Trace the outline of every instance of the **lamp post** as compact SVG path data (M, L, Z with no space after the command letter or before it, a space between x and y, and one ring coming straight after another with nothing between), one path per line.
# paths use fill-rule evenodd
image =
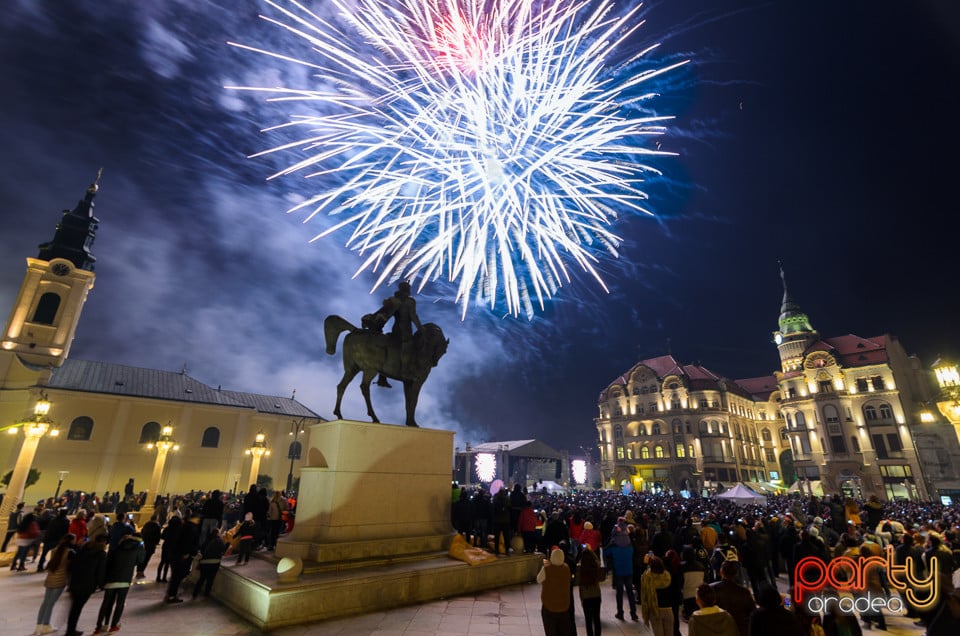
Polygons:
M56 503L59 496L62 484L65 479L68 475L70 471L62 470L57 472L58 478L58 484L53 498Z
M302 445L299 441L299 435L304 431L306 418L303 417L298 420L292 420L289 435L294 438L288 449L288 459L290 459L290 468L287 476L285 492L289 495L292 490L292 484L294 461L301 458L302 450Z
M138 522L142 524L152 516L155 508L154 503L159 490L166 458L169 451L179 451L179 446L173 438L173 427L169 424L162 428L160 436L155 442L149 442L144 446L148 450L156 449L157 453L149 487L147 491L145 501L139 512L139 518Z
M41 391L40 396L34 406L32 418L6 427L9 434L15 435L22 430L24 434L24 440L21 446L0 510L0 532L6 533L9 514L22 499L27 478L41 438L46 434L55 437L59 435L59 429L51 426L52 422L47 418L51 405L45 394Z
M245 454L252 457L249 482L253 485L257 483L257 479L259 474L259 469L262 457L270 454L270 450L266 446L264 431L261 431L256 434L253 444L245 450Z

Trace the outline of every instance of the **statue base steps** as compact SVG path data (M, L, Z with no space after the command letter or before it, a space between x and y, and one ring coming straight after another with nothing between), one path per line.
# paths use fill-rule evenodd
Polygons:
M222 567L215 581L213 596L244 618L263 630L375 612L534 581L542 563L543 555L517 555L474 566L452 559L443 552L405 557L397 561L373 560L362 565L355 563L339 568L334 564L304 563L304 573L297 582L279 583L275 563L261 558L254 558L247 565L236 567L229 563Z

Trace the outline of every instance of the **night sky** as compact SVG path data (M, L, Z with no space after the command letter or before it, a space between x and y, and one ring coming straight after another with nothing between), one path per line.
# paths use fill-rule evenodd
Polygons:
M620 260L601 263L610 292L579 276L531 321L472 308L463 321L447 287L429 284L418 296L420 319L440 323L452 342L426 385L418 412L420 425L457 430L456 443L534 438L572 451L595 440L596 397L605 386L640 359L668 353L734 379L769 374L780 364L772 341L782 296L777 261L782 261L792 293L823 336L894 334L927 365L940 354L958 356L956 148L960 147L960 4L953 0L772 2L673 0L648 4L636 47L659 41L664 58L687 57L693 62L665 82L661 107L677 116L662 146L679 154L656 164L665 176L646 187L656 219L626 217L613 228L625 239ZM352 278L361 261L337 236L309 244L319 228L285 212L300 193L316 186L296 176L267 182L272 166L247 156L270 146L259 130L278 121L263 102L222 88L283 76L288 67L228 46L230 40L283 49L290 39L255 17L265 7L253 1L98 2L11 0L0 22L0 315L7 316L21 283L27 257L52 236L62 208L73 208L101 165L104 170L95 211L102 222L94 245L97 279L86 305L70 356L173 371L181 370L212 386L295 397L324 417L330 417L341 363L323 352L322 319L335 312L354 322L377 307L393 288L370 292L375 279L367 273ZM400 387L372 390L381 421L403 422ZM356 380L347 391L344 416L366 419Z

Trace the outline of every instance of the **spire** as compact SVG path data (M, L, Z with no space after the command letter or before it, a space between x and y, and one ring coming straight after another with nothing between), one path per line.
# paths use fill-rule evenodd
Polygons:
M93 216L94 200L99 188L99 182L102 172L102 167L98 172L95 180L87 189L84 197L72 211L64 209L61 221L57 226L53 240L40 245L38 259L48 261L61 258L71 261L77 268L90 271L94 270L95 258L90 252L99 222L97 218Z
M784 269L781 262L778 261L780 276L784 292L780 310L779 325L781 333L785 335L802 331L813 332L814 330L810 323L809 319L801 310L799 306L790 295L786 282Z

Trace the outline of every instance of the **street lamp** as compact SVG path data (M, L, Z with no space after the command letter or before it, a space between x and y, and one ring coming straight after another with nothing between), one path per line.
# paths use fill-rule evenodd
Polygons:
M40 439L45 435L55 437L59 435L59 430L47 416L50 410L51 404L45 393L41 391L40 396L34 406L32 417L6 427L9 434L15 435L22 430L24 434L24 440L21 446L0 510L0 530L5 532L10 513L22 499L25 486Z
M266 447L265 434L262 430L256 434L253 444L245 450L245 454L252 457L250 476L250 484L256 484L259 473L259 469L262 457L270 454L270 450Z
M58 485L53 498L56 503L59 496L60 491L62 484L69 472L70 471L62 470L57 472L58 478Z
M179 445L173 438L173 427L169 424L161 429L161 433L157 440L146 444L145 449L150 450L156 448L157 453L149 487L147 491L145 501L140 510L140 523L150 519L154 511L154 503L159 490L166 458L169 451L179 451Z
M292 490L292 484L294 461L301 458L302 446L298 436L304 431L306 418L307 417L303 417L298 420L291 421L289 435L294 438L288 448L288 459L290 459L290 467L287 478L285 492L289 495Z

